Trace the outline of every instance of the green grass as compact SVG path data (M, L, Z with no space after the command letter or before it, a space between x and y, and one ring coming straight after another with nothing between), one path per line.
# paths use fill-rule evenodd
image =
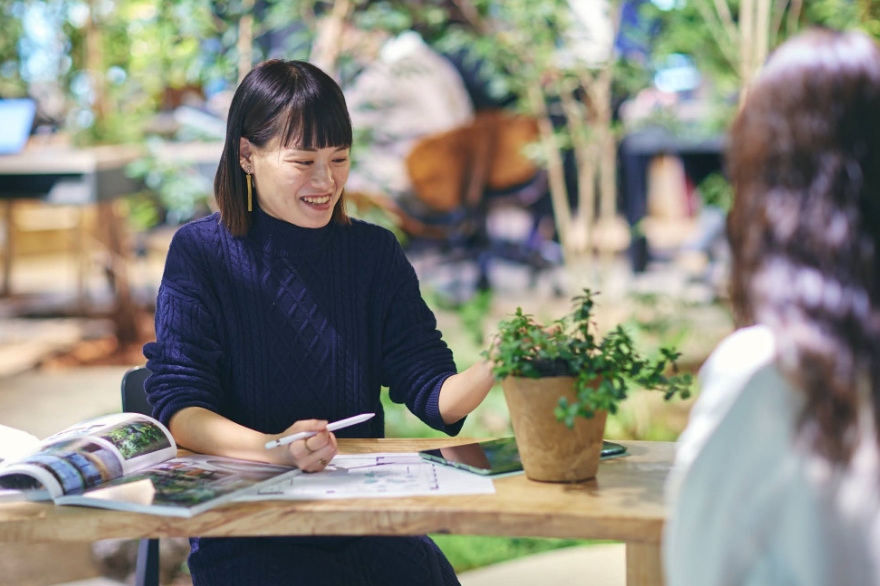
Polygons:
M579 546L605 542L565 539L492 537L461 535L441 535L434 534L430 535L447 557L457 573L512 559L566 547Z

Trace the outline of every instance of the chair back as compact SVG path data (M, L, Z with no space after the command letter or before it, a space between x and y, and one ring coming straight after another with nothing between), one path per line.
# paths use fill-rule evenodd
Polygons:
M139 366L128 370L124 375L122 380L121 389L122 408L123 412L132 412L152 416L152 408L147 401L147 396L144 388L144 384L147 378L151 375L151 371L147 367Z
M137 413L152 416L152 408L147 401L147 396L143 385L152 372L147 367L139 366L128 370L122 378L121 389L122 408L123 412ZM135 574L135 586L160 586L159 563L160 556L158 539L141 538L139 542Z
M417 198L430 209L439 212L449 212L463 205L473 209L479 204L486 189L501 190L525 183L538 173L538 167L522 154L523 147L538 139L537 122L531 118L496 111L478 112L471 124L425 138L414 145L406 160L407 169Z

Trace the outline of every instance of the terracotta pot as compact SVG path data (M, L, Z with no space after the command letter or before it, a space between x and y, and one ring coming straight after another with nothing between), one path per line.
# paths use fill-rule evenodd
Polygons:
M533 480L548 482L578 482L595 478L598 469L607 415L605 411L597 412L593 418L576 417L574 429L569 429L564 423L557 421L554 411L561 396L567 397L572 402L575 398L573 377L551 377L536 379L509 377L501 382L509 408L516 441L527 477Z

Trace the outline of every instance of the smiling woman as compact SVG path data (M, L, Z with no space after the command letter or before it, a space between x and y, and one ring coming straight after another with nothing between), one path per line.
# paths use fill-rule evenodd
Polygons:
M259 65L245 77L232 100L224 150L214 184L221 213L183 226L172 240L156 305L156 340L143 348L153 375L144 383L154 415L168 426L179 445L197 452L298 467L307 472L321 472L337 453L336 437L384 437L384 416L380 390L387 385L392 402L402 403L426 425L451 435L459 433L465 418L487 395L493 382L488 364L480 362L460 374L420 292L417 276L391 231L346 216L343 191L350 169L351 124L342 93L331 78L309 63L273 60ZM194 538L189 563L195 585L226 584L288 584L292 575L305 584L343 585L360 584L447 586L459 583L447 559L428 536L341 538ZM372 420L331 433L326 422L367 412L377 414ZM271 449L274 440L306 431L316 433Z

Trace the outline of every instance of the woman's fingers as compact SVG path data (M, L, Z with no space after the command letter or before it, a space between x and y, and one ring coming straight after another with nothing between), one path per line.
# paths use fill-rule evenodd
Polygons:
M294 445L301 444L298 449L292 446L291 451L295 450L299 453L293 453L298 467L303 470L309 472L316 472L324 469L337 453L338 450L335 435L325 430L316 435L299 442L294 442Z
M326 428L328 421L326 420L308 419L310 420L301 420L297 421L286 430L281 436L291 435L305 431L320 431Z

